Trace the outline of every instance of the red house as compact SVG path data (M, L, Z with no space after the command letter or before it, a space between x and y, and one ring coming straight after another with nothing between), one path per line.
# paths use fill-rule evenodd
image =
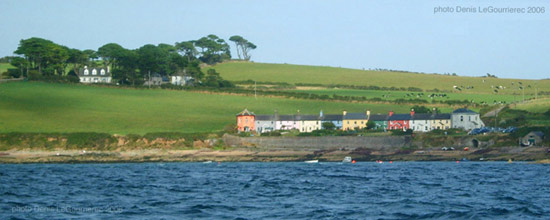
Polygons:
M246 109L236 115L237 119L237 128L239 132L247 132L254 131L255 129L255 114L252 112L250 112Z
M410 128L409 122L411 118L411 115L414 115L414 111L411 111L411 114L394 114L393 111L389 111L388 126L388 130L406 130Z

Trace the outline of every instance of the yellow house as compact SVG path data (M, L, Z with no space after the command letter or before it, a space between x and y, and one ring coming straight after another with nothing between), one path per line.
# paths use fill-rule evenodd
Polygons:
M450 129L451 127L451 115L449 114L434 114L430 122L431 128L431 130L437 130L435 129L443 130Z
M343 114L343 124L342 129L345 130L357 130L365 128L367 125L368 119L370 115L370 111L368 109L366 112L362 113L348 113L344 109Z

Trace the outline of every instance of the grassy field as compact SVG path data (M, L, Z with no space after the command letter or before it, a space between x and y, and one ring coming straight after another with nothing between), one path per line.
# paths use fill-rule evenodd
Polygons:
M550 98L543 98L535 100L531 100L522 104L513 105L512 108L517 109L529 111L529 112L542 113L546 112L550 110Z
M13 66L8 63L0 63L0 78L4 77L2 76L2 72L3 74L6 70L7 71L8 68L13 68Z
M380 98L384 100L409 99L421 99L429 101L433 99L428 96L433 93L425 92L392 91L372 90L342 89L334 88L332 89L310 89L304 90L298 89L288 90L290 91L332 96L334 94L341 96L360 96L368 98ZM501 102L510 103L523 100L521 94L514 95L496 94L475 94L453 93L434 93L437 94L446 94L445 97L434 96L433 100L440 101L453 100L468 100L477 103L485 102L492 105L495 102ZM534 96L525 95L525 99L528 99Z
M350 112L361 112L368 108L374 113L385 113L390 110L404 113L409 111L410 106L402 105L363 104L262 97L255 98L246 96L212 94L156 89L149 90L143 89L112 88L77 84L54 84L34 82L13 82L0 84L0 133L9 132L101 132L121 134L143 134L149 132L209 132L222 130L228 124L235 123L235 114L241 111L245 107L258 114L272 114L274 109L278 109L280 114L292 114L299 110L304 114L317 114L322 109L325 114L340 114L344 109ZM448 112L452 109L442 109Z
M525 93L528 95L534 94L536 86L539 91L550 91L550 80L538 80L508 79L452 76L429 74L406 73L400 72L374 71L369 71L353 69L328 67L282 64L249 63L243 62L229 62L216 65L208 68L214 68L225 78L232 81L240 81L252 79L257 81L268 82L306 83L327 85L332 84L389 87L416 87L425 90L436 89L470 94L474 93L493 94L496 86L501 86L504 88L498 90L498 94L505 94L522 93L519 89L519 81L525 88ZM452 86L463 87L462 91L455 90ZM474 89L465 89L471 85Z

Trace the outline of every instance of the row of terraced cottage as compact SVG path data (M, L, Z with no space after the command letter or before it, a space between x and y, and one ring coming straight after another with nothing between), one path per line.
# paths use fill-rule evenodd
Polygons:
M302 115L298 113L294 115L279 115L276 110L273 115L256 115L246 109L236 115L237 119L237 127L239 132L250 132L263 133L278 130L297 130L301 132L309 132L322 129L323 123L330 122L335 125L336 129L347 130L351 130L364 129L369 121L373 121L375 125L374 129L395 130L404 130L411 129L418 132L427 132L433 130L439 129L443 130L453 128L458 128L468 130L485 127L478 113L468 109L461 108L454 110L451 114L433 113L426 114L421 113L415 114L413 108L409 114L396 114L392 111L385 115L379 114L373 114L368 110L361 113L349 113L343 110L342 114L325 114L321 111L319 115Z

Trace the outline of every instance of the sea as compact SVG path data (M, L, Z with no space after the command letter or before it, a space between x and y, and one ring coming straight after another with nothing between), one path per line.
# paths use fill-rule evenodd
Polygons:
M394 161L381 163L369 162L348 163L328 162L313 163L295 162L276 162L148 163L77 164L0 164L0 219L550 219L550 165L515 162L404 162Z

